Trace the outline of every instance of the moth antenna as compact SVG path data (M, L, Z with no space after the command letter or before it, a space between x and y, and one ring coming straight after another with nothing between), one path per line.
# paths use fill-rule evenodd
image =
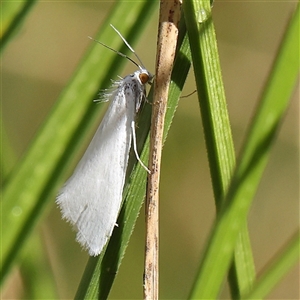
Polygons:
M110 25L117 33L121 38L126 45L131 51L135 56L139 62L140 63L139 68L142 69L142 68L146 70L146 69L141 60L137 54L134 50L122 35L111 23Z
M99 41L89 36L87 37L89 38L95 42L96 42L101 45L110 50L127 59L130 61L139 68L141 68L140 65L139 66L136 62L126 55L114 49Z

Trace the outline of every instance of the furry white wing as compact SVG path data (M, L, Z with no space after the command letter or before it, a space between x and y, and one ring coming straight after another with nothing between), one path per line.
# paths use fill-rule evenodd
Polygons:
M97 131L85 153L75 170L73 174L61 190L57 198L57 202L62 212L63 218L67 219L70 223L74 225L78 232L76 237L78 241L84 248L88 249L90 255L96 256L100 254L108 239L111 235L117 219L122 200L122 196L132 136L131 124L135 116L134 98L126 99L123 89L116 91L113 95L111 103Z

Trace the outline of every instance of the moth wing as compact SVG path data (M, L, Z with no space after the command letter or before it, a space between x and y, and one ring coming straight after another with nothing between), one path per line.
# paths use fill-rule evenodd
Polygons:
M63 217L73 224L77 230L77 234L76 239L84 248L88 249L90 255L95 256L100 254L108 239L111 235L117 219L121 204L130 147L132 137L131 124L134 119L135 114L134 101L129 101L125 99L124 91L117 90L113 96L113 99L96 133L81 160L72 175L61 190L56 200L61 210Z

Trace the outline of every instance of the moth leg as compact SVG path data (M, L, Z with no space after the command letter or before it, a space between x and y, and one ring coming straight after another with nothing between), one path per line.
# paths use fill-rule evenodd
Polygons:
M136 156L137 159L141 165L150 175L151 172L150 171L141 160L138 154L137 149L136 140L135 127L135 123L133 120L131 124L132 129L133 143L134 152Z

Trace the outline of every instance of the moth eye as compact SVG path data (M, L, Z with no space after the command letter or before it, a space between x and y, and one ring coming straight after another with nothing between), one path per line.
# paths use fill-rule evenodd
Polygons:
M149 75L145 73L140 73L139 76L139 78L142 84L146 84L149 80Z

